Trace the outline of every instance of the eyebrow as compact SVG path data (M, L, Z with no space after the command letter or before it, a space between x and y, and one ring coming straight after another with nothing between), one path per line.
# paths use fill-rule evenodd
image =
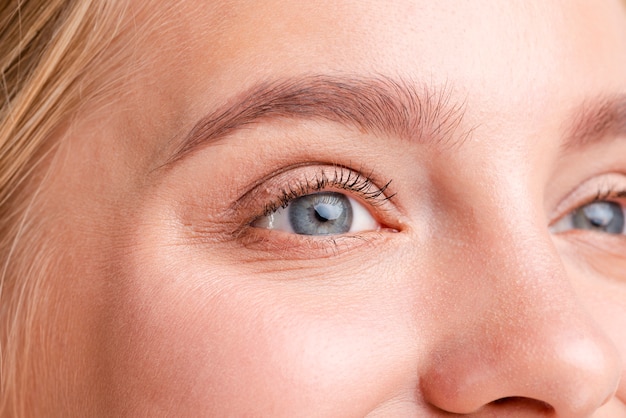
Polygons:
M606 139L610 139L626 135L626 95L616 95L612 96L606 96L583 102L576 111L569 124L569 129L563 143L563 148L567 151L577 150Z
M458 138L455 133L461 124L464 112L464 102L456 103L452 102L452 90L446 85L438 88L385 77L340 77L321 75L313 75L260 83L235 96L199 121L175 148L166 165L173 163L197 149L253 124L279 118L324 120L354 127L363 131L389 135L414 142L449 143L457 139L462 140L469 135L469 131Z

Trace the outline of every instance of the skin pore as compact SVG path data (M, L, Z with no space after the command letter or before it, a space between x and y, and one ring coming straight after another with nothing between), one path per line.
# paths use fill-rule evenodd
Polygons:
M205 2L197 0L172 7L158 1L129 13L146 32L124 34L132 54L120 63L123 85L105 102L86 103L57 137L58 146L40 186L33 216L46 234L49 265L45 291L49 293L38 318L45 343L33 352L34 370L42 371L32 385L33 412L56 416L454 416L618 417L626 414L626 235L582 228L571 217L593 201L613 202L623 216L626 197L626 9L621 1L425 1ZM299 235L272 225L299 198L320 192L340 193L351 199L361 226L337 235Z

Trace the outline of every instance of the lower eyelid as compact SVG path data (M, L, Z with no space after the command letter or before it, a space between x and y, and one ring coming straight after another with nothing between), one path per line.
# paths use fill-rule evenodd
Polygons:
M342 235L330 236L325 235L313 236L301 235L252 227L238 236L237 240L247 249L251 251L251 257L256 260L283 258L293 260L316 260L333 257L346 253L372 246L377 247L390 235L384 234L382 230L365 233L350 233Z
M603 257L610 257L610 262L601 262L606 268L612 266L614 262L626 263L626 235L599 234L588 230L571 230L566 233L558 235L562 240L562 242L572 245L577 258L577 261L587 263L591 261L596 261L603 260ZM622 277L626 270L621 270Z

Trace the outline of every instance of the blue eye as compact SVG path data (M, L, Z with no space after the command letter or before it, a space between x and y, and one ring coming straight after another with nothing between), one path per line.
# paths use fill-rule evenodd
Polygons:
M269 215L261 217L254 222L252 226L288 232L301 235L314 235L318 236L329 235L338 235L353 232L379 229L379 225L369 212L359 203L353 199L341 193L333 192L320 192L302 196L292 200L285 208L281 208Z
M554 232L562 232L573 229L595 231L610 234L626 234L625 228L625 215L624 210L619 203L610 201L595 201L580 207L558 221L552 228Z
M290 203L288 212L289 222L293 230L296 234L307 235L330 235L346 233L350 230L353 217L353 211L350 202L346 196L338 193L327 192L308 195L296 199Z

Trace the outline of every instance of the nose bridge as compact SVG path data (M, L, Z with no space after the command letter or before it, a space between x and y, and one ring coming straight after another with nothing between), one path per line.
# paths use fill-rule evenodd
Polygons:
M460 293L459 297L469 299L473 305L493 314L482 319L506 320L509 325L523 320L527 324L530 318L544 320L552 312L563 312L575 302L573 288L565 272L562 260L553 244L545 221L539 211L534 208L531 202L511 196L497 199L465 199L446 215L450 220L438 236L436 257L444 259L444 265L448 266L444 274L451 272L455 276L448 279ZM468 202L477 201L483 202L480 207ZM476 291L467 292L466 286ZM460 276L453 272L463 272Z
M502 212L485 210L482 215L467 216L459 236L470 236L471 242L466 245L447 246L446 261L450 271L462 273L451 278L454 306L450 305L452 321L434 349L433 361L422 382L422 389L430 402L447 411L468 414L501 399L524 399L537 401L536 405L548 405L555 410L557 416L578 417L587 416L615 392L619 379L619 359L615 347L598 329L576 298L560 258L540 217L521 216L513 222L502 218ZM498 402L499 407L507 403Z
M499 220L492 215L486 220L477 220L469 226L469 235L473 237L471 245L466 247L470 252L463 257L470 262L469 270L476 279L475 284L483 287L483 292L490 296L485 302L485 308L498 310L510 321L516 322L524 319L524 323L533 318L538 319L559 311L563 311L574 303L575 299L572 286L566 274L561 258L554 247L547 228L541 225L541 221L520 217L513 222L509 220Z

